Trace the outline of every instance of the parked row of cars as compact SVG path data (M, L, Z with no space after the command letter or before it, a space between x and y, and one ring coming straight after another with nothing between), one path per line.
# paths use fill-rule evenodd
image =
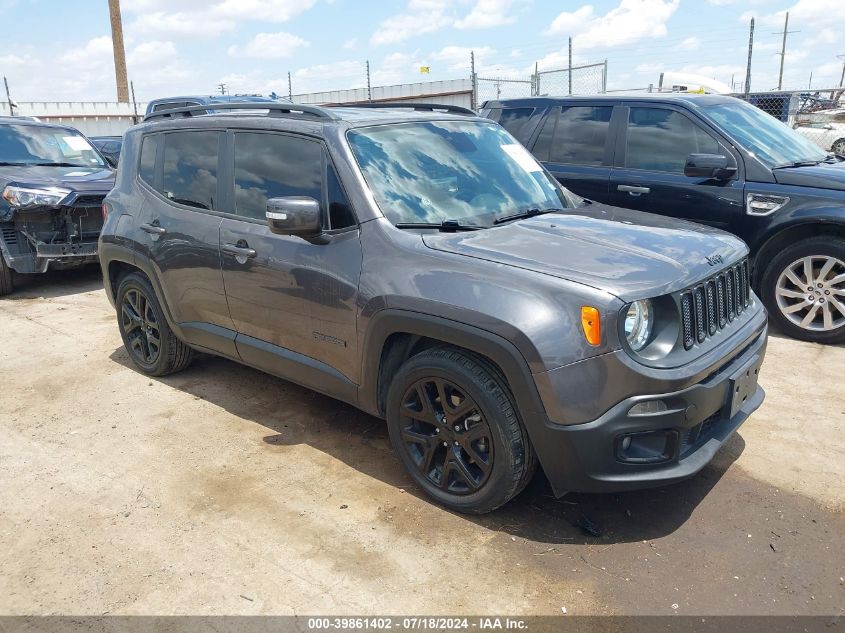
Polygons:
M698 472L764 399L757 381L767 344L767 313L753 288L760 287L762 254L718 227L732 228L728 214L789 228L778 216L817 219L826 202L824 186L784 182L760 157L696 113L710 106L733 106L734 102L688 97L640 102L536 100L487 104L482 112L502 124L455 106L400 104L326 108L278 102L186 105L154 111L125 134L116 182L104 201L98 252L106 287L127 352L138 370L157 377L186 369L197 351L216 354L299 383L385 419L393 447L414 481L436 501L461 512L489 512L519 493L540 466L558 496L570 491L613 491L674 482ZM790 300L802 299L801 320L814 323L804 300L839 307L842 255L812 252L782 274L806 287L776 286ZM799 239L819 248L842 237L810 232ZM826 328L831 311L821 308L820 329L830 341L845 328ZM650 194L662 216L631 208ZM817 169L840 169L841 160L820 156ZM802 195L783 186L808 189L797 213L789 204ZM712 206L719 221L695 223ZM792 249L793 239L782 242L776 252ZM743 109L723 116L754 117Z

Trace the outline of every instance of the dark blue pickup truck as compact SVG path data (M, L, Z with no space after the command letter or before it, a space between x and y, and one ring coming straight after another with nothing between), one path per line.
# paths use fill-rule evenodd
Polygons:
M712 95L663 94L634 96L540 97L485 102L481 112L505 127L535 155L560 182L580 196L608 204L682 218L727 230L747 241L753 256L753 284L780 329L796 338L823 343L845 343L845 156L829 155L773 117L736 98Z

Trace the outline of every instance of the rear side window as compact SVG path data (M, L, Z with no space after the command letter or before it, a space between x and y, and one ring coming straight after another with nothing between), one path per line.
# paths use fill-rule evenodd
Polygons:
M149 185L155 188L155 162L160 136L158 135L144 137L142 144L139 169L139 175L141 179Z
M525 142L530 134L530 126L528 125L531 117L535 110L534 108L510 108L502 110L497 122L504 127L510 134L520 141Z
M322 147L319 142L300 137L262 133L236 133L235 137L234 156L235 182L235 209L237 214L247 217L261 219L265 218L267 199L289 196L307 196L320 201L322 197Z
M186 131L164 134L164 169L162 193L173 202L203 209L217 209L219 131Z
M554 163L590 165L602 165L613 106L573 106L553 109L545 120L534 147L534 154L539 160Z
M635 107L630 109L627 134L626 167L636 169L683 174L688 155L693 153L721 154L718 142L709 134L681 113L668 109Z

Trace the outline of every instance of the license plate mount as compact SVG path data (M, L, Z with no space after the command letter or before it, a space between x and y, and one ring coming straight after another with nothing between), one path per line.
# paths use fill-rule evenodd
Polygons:
M734 418L747 401L750 398L757 392L759 373L761 362L759 355L756 355L730 376L730 392L728 395L727 410L729 419Z

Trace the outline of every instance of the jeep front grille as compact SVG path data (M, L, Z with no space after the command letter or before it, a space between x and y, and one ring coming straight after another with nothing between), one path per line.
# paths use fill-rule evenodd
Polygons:
M750 300L750 285L747 259L738 264L710 278L690 289L683 291L680 298L681 317L684 349L691 349L696 342L703 343L707 337L711 337L724 328L744 311Z

